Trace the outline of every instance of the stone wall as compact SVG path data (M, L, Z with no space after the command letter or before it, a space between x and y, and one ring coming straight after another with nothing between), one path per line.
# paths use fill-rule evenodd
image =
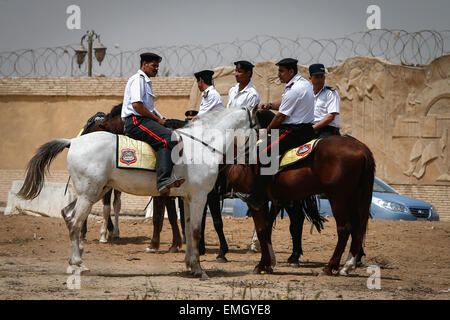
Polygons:
M442 217L450 217L450 152L448 144L450 137L450 56L443 56L424 66L407 66L395 65L379 58L357 57L348 59L341 64L328 70L327 83L335 88L341 96L341 131L352 135L369 145L375 156L377 167L377 176L395 187L402 193L433 203ZM0 85L0 133L2 137L0 160L0 203L5 201L12 180L23 180L23 170L35 151L41 144L58 137L68 138L76 136L88 118L98 111L108 112L112 106L122 101L123 92L127 79L95 77L91 78L0 78ZM183 119L185 110L198 107L200 100L200 93L193 77L152 78L157 109L168 118ZM264 102L280 99L284 86L278 80L275 62L256 63L253 79L254 84ZM214 82L226 105L228 90L235 82L232 66L215 68ZM53 181L65 182L67 178L65 152L52 164ZM124 196L123 205L125 210L143 210L147 202L147 197ZM307 66L299 66L299 73L308 79Z

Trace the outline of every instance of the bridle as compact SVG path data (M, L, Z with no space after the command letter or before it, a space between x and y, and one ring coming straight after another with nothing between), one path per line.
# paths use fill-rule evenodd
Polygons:
M206 147L210 149L210 150L223 156L225 156L223 152L218 150L207 143L198 138L187 133L183 132L180 130L176 130L177 133L181 135L185 136L193 140L202 144ZM244 107L242 107L243 110L247 111L248 119L250 123L250 129L252 129L258 125L257 123L253 121L252 117L251 112L248 108ZM246 143L247 145L249 137L246 142ZM257 106L253 107L256 108L256 107Z

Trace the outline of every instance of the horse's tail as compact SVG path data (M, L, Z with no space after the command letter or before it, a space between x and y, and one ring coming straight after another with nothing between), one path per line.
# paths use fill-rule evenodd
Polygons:
M372 200L373 187L374 183L375 171L375 161L372 153L368 147L365 144L361 143L363 149L364 155L364 161L362 173L360 179L358 188L359 194L357 201L357 205L359 216L359 227L363 240L367 231L368 221L371 217L370 208Z
M24 199L29 200L36 198L40 193L44 184L45 171L49 172L49 166L55 157L66 148L70 148L71 140L67 139L56 139L42 145L27 165L27 174L23 185L17 194L20 197Z

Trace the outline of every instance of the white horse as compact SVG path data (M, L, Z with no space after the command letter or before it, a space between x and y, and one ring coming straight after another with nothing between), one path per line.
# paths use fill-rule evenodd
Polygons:
M94 203L100 200L111 188L127 193L142 196L158 196L155 172L116 168L116 135L106 132L96 132L73 139L55 139L41 146L28 165L26 179L18 195L25 199L32 199L38 196L44 183L44 173L56 156L66 148L70 148L67 157L68 169L78 197L61 211L69 230L72 256L69 261L68 272L89 270L82 264L83 245L80 236L80 228L88 216ZM251 114L246 108L228 108L210 114L175 132L181 133L183 137L183 152L180 163L174 165L173 174L187 179L180 187L171 189L171 195L183 197L185 208L186 251L185 260L186 266L197 277L207 278L200 265L198 243L200 239L202 215L208 193L212 190L218 174L218 164L222 162L223 156L233 140L233 129L249 129L255 126L255 113Z

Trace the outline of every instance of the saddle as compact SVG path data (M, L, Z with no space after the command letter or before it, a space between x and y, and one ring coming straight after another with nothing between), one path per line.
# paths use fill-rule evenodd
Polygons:
M149 144L143 141L137 140L125 135L116 135L117 139L116 148L116 167L122 169L137 169L151 171L156 171L156 152ZM181 156L183 152L183 144L182 137L178 135L179 151L179 155Z
M145 142L138 140L136 140L124 135L117 135L116 164L117 168L128 169L138 169L150 171L156 171L156 153L150 145Z
M296 148L293 148L284 153L284 154L281 158L279 167L279 171L280 171L301 161L307 158L312 152L315 148L317 144L317 142L321 140L322 139L314 139Z

